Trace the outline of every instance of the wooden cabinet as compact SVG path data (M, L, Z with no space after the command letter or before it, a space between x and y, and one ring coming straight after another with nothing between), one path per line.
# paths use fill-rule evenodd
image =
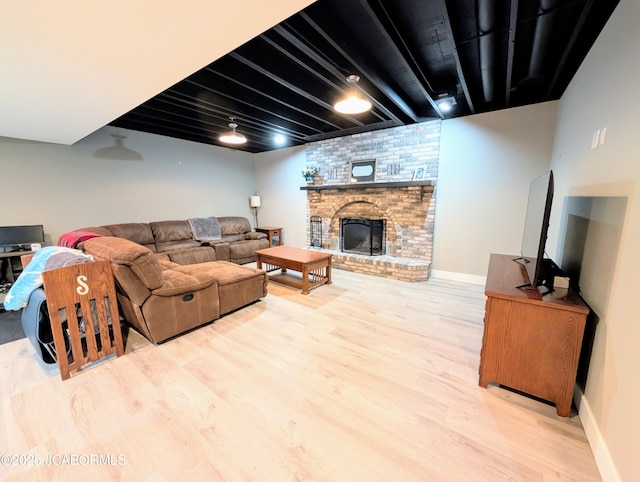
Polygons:
M583 300L572 289L559 289L543 296L535 289L519 289L515 287L526 282L527 278L524 266L514 260L517 256L491 254L485 289L487 298L479 376L479 386L486 387L491 381L554 403L559 416L569 417L576 378L578 362L586 320L589 310Z

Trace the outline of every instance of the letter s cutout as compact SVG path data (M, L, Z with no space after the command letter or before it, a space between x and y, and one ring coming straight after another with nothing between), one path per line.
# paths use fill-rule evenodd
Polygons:
M77 277L77 280L78 286L76 290L79 295L85 295L89 292L89 288L86 282L87 281L87 277L82 275Z

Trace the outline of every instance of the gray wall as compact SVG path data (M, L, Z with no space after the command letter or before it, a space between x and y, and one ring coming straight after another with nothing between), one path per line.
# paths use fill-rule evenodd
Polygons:
M605 480L636 480L640 471L640 460L637 449L640 445L640 385L638 381L640 326L636 301L640 263L640 197L637 192L640 175L640 147L638 143L640 102L637 84L640 73L638 54L640 50L640 3L635 0L622 0L559 103L556 134L551 166L556 176L556 201L564 207L551 214L550 243L562 255L563 233L563 217L579 197L590 199L590 209L580 214L590 220L583 255L586 261L579 280L584 297L600 318L596 331L590 368L580 414ZM591 145L594 132L606 126L607 132L604 145L592 150Z
M283 242L291 246L303 247L307 244L306 227L306 191L299 190L305 183L301 173L305 163L305 147L293 147L257 154L255 156L255 167L257 182L257 192L261 197L262 206L259 212L259 222L260 226L283 227Z
M47 235L55 245L59 235L73 229L103 224L125 222L145 222L203 216L243 215L251 217L247 198L255 192L255 173L252 155L233 150L121 129L116 130L127 138L123 140L124 147L134 150L142 156L142 160L103 159L95 157L95 150L114 145L115 138L110 135L117 129L105 127L71 146L43 143L0 137L0 165L2 169L4 208L0 217L0 225L43 224Z
M433 268L435 275L451 276L453 272L485 277L490 253L519 254L530 182L549 169L552 151L557 101L443 121L438 181L436 189L437 200Z

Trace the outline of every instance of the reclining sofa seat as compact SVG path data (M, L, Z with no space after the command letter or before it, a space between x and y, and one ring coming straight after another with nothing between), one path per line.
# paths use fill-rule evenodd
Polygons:
M154 252L149 245L145 246L137 242L119 237L101 236L86 240L83 244L83 249L97 260L105 260L111 263L117 287L118 297L123 317L148 339L156 344L214 320L225 314L255 301L267 295L267 277L264 271L223 261L204 262L183 265L172 261L161 253Z

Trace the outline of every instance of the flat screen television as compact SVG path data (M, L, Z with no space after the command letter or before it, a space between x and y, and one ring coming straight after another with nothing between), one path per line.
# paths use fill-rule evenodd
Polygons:
M25 225L23 226L0 226L0 247L4 248L5 252L9 248L19 248L25 246L30 247L30 244L35 243L44 243L45 239L44 236L43 225Z
M545 284L545 272L544 257L554 189L553 171L549 171L543 175L531 181L521 247L521 259L524 263L529 281L519 287L536 287L543 294L553 289Z

